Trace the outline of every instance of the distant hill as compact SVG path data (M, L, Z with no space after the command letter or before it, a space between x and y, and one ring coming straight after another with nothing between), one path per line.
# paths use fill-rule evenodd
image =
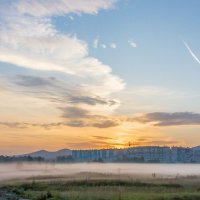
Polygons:
M65 157L72 155L72 151L68 149L61 149L63 150L54 151L56 152L51 152L44 150L42 150L26 154L21 155L17 155L17 157L27 156L36 157L40 157L44 158L48 160L53 160L57 158L58 157L66 156Z

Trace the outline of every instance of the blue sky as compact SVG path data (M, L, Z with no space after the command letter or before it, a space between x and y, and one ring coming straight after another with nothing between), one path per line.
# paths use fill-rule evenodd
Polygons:
M186 99L182 98L183 106L177 108L184 111L187 103L191 105L186 108L193 112L200 111L198 103L199 99L198 95L199 87L199 75L200 69L199 65L191 56L183 44L183 40L187 41L197 55L200 55L199 47L200 45L199 36L200 32L199 25L200 21L199 14L199 1L162 1L150 1L142 0L138 1L119 1L115 5L113 9L101 11L98 15L80 15L82 16L72 15L75 20L70 20L69 15L65 17L58 17L53 20L59 30L65 33L76 34L78 38L88 42L90 55L99 59L103 62L112 66L113 72L123 78L127 84L127 88L131 90L137 86L150 86L162 88L182 93L186 93L191 97ZM105 48L93 48L93 42L95 38L99 38L99 43L109 45L113 42L117 44L117 49ZM131 40L136 43L137 47L133 49L127 42ZM166 103L168 108L171 103L174 110L174 100ZM195 103L190 104L190 100ZM180 101L176 102L180 105Z
M109 10L103 10L96 15L84 14L79 15L71 13L64 16L54 17L53 22L57 30L67 34L76 35L80 39L87 42L89 49L89 54L101 60L102 62L111 65L114 73L120 75L127 83L128 87L136 85L156 85L183 90L191 90L195 92L199 90L198 75L200 69L197 63L189 54L183 43L183 38L190 45L197 55L200 55L199 47L200 43L198 39L200 32L199 26L200 21L198 8L200 3L198 0L188 1L177 0L175 1L155 1L137 0L135 1L119 1ZM113 42L117 44L117 49L113 49L109 48L105 49L99 48L93 49L93 41L99 37L99 43L109 45ZM137 44L137 48L132 48L128 43L131 39ZM70 20L69 16L73 16L74 20Z
M28 129L32 134L31 138L39 134L42 143L46 134L56 131L58 140L68 139L72 148L82 147L87 148L100 148L106 145L115 146L121 146L133 138L138 141L146 140L146 144L159 144L188 145L197 145L196 139L200 122L200 97L199 93L200 55L200 31L199 0L193 0L96 0L78 1L66 0L23 0L7 1L3 0L0 4L0 99L0 125L3 131L1 136L7 145L2 151L8 152L7 147L12 147L13 142L7 142L19 132L18 140L28 137L25 133ZM91 141L92 133L96 131L101 136L110 135L112 141ZM30 142L27 148L26 144L20 151L24 151L28 148L35 149L40 147L36 140L34 144ZM80 144L74 142L81 134L83 138ZM186 140L188 131L192 132L190 142ZM70 130L75 136L70 139L71 135L63 135ZM57 145L47 146L46 148L56 148L61 144L57 141Z

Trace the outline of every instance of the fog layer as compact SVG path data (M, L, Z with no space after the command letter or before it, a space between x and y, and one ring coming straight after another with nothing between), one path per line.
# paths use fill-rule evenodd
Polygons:
M69 176L82 173L94 173L113 174L122 176L126 174L132 175L143 176L150 176L154 173L160 176L167 177L173 177L179 175L179 176L196 175L200 175L200 164L120 164L116 163L116 164L85 163L77 164L48 164L44 163L40 164L32 163L14 163L10 164L0 164L0 181L10 180L21 179L29 178L39 176Z

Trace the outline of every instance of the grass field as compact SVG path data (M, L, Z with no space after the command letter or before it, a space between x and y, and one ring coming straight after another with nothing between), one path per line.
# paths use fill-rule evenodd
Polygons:
M192 177L186 178L174 179L166 180L168 179L143 180L123 179L124 178L119 179L116 177L111 177L105 178L106 176L102 178L79 179L73 180L60 180L56 178L48 179L43 178L31 180L24 182L12 183L1 186L0 191L0 199L17 200L21 198L25 199L38 200L45 200L49 199L54 200L200 200L200 189L199 178Z

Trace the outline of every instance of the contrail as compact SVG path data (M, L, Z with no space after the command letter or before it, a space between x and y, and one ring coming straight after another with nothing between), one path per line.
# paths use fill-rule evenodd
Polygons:
M189 46L184 40L183 42L185 46L188 50L192 57L200 64L200 60L194 53Z

